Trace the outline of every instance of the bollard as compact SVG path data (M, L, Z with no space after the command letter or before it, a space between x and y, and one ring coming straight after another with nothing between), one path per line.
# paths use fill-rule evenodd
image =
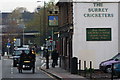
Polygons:
M81 60L79 60L79 75L81 75Z
M90 79L92 79L92 71L93 73L92 68L92 61L90 61Z
M77 74L78 72L78 65L77 67L78 61L77 63L78 59L75 57L73 57L71 61L71 74Z
M86 69L87 69L86 65L86 61L84 61L84 77L86 77Z

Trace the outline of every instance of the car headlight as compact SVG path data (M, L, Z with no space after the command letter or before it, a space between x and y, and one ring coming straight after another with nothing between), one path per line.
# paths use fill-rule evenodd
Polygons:
M100 66L105 66L105 64L103 63L101 63Z
M117 67L115 66L113 66L113 69L117 69Z

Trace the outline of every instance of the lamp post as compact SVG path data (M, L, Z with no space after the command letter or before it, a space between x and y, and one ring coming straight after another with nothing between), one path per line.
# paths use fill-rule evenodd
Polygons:
M24 42L25 36L24 38L25 33L24 35L25 31L24 28L25 30L25 25L23 25L23 44L24 46Z
M39 21L40 27L39 25L40 30L39 28L39 33L40 35L42 31L41 28L41 20L40 11L40 7L38 7L37 10L37 12L39 16ZM39 40L41 43L41 39L39 34Z
M43 26L44 28L45 26L45 30L43 27L43 34L44 36L45 34L44 39L45 40L47 34L45 33L47 33L46 30L47 30L46 27L46 18L45 5L45 1L36 1L39 2L44 2L44 3L43 7L44 5L43 11L44 9L43 14Z
M22 32L22 38L23 46L24 44L25 36L24 38L25 33L24 29L26 28L24 23L19 24L19 27L21 27L23 31Z

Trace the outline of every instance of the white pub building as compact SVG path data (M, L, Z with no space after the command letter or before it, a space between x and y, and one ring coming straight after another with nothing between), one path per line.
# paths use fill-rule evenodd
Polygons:
M77 57L79 60L83 61L87 61L87 65L89 69L89 61L91 61L93 62L93 66L91 66L95 69L99 69L99 64L103 61L107 60L111 58L120 52L120 17L120 6L119 2L111 2L109 1L105 2L99 1L101 2L95 1L97 2L92 1L94 2L73 2L73 24L74 28L73 37L73 57ZM83 65L83 62L82 63Z

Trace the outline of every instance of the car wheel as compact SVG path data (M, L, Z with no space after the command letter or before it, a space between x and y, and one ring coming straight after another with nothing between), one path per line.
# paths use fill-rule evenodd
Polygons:
M107 68L106 66L106 71L107 73L111 73L112 72L111 67L112 66L108 66Z

